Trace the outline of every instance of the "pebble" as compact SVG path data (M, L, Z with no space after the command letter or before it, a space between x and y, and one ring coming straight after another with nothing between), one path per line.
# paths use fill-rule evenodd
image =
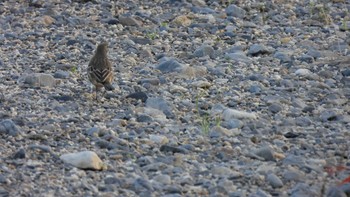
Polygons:
M17 136L21 133L17 125L10 119L5 119L7 120L2 120L0 123L0 133L6 134L12 136Z
M267 147L262 147L257 150L255 152L256 155L265 159L265 161L275 161L275 156L274 158L275 153L274 152L271 148Z
M268 174L266 178L266 179L272 187L277 188L283 187L283 185L284 185L282 181L279 177L274 174L270 173L272 174Z
M225 10L227 15L229 16L233 16L239 18L244 18L244 17L246 13L247 12L243 9L233 4L229 5Z
M153 97L155 98L148 98L146 102L146 107L157 109L163 112L167 117L168 118L172 118L174 115L172 111L172 109L170 105L169 105L167 101L162 98L157 98Z
M208 45L204 45L200 47L195 50L194 55L196 57L200 57L209 56L211 58L215 58L215 52L214 48Z
M165 61L156 66L156 70L157 69L164 73L175 72L179 72L180 74L184 68L184 66L176 60L175 59L171 59L166 61Z

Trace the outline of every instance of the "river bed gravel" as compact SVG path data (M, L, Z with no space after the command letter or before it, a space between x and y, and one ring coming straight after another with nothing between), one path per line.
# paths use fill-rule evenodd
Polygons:
M194 0L116 1L100 0L86 1L54 0L50 1L32 0L7 0L0 3L0 196L232 196L266 197L271 196L350 196L350 183L338 184L350 175L349 149L350 131L350 0L314 1L256 1ZM115 72L114 92L99 92L96 100L86 73L88 63L99 43L104 41L109 43L109 56Z

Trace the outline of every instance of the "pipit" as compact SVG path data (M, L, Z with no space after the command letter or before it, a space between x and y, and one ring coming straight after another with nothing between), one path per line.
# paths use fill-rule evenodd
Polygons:
M96 50L94 55L90 61L88 67L88 75L90 82L95 86L96 100L97 98L97 92L103 87L107 90L114 90L114 88L111 83L112 83L114 76L113 78L113 73L112 66L107 56L108 49L108 45L106 42L102 42L104 43L99 44Z

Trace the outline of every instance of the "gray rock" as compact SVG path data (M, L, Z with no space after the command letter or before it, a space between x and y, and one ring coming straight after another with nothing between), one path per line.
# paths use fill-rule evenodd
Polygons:
M228 129L241 128L244 126L244 123L241 121L237 119L233 118L230 119L221 123L221 126Z
M262 147L257 150L255 152L256 155L263 158L267 161L275 161L274 155L274 151L269 147Z
M276 52L275 53L273 57L278 59L282 62L280 63L289 63L293 60L292 59L289 54L285 52L278 51Z
M314 58L312 56L305 54L297 58L299 60L303 62L311 63L314 62Z
M246 13L247 12L243 9L233 4L229 5L225 10L227 15L229 16L233 16L239 18L244 18Z
M99 127L94 127L90 128L86 130L86 134L89 136L93 136L97 137L99 135L100 129Z
M176 72L180 72L183 71L184 67L184 65L183 65L176 60L175 59L171 59L166 61L160 63L160 64L156 66L156 70L157 69L164 73Z
M325 122L329 121L333 121L338 119L338 116L336 112L328 110L324 111L320 114L320 117L321 121Z
M204 45L200 47L195 50L194 55L196 57L200 57L209 56L211 58L215 58L215 52L214 48L208 45Z
M54 75L54 78L64 79L68 79L70 75L70 73L66 71L60 70L58 71L56 71Z
M252 62L252 60L248 57L247 57L245 53L241 51L240 51L233 53L229 53L225 54L225 58L231 59L238 62L246 63L248 64Z
M25 84L30 86L31 87L50 87L50 88L54 87L57 83L57 82L53 76L49 74L41 73L32 73L34 74L29 74L21 77L18 79L18 83L21 84Z
M250 195L249 197L272 197L272 196L263 190L262 189L258 189L256 192L256 193Z
M22 148L21 148L13 155L13 159L24 159L26 157L26 153L24 149Z
M230 168L223 166L215 166L211 169L211 173L214 175L228 177L239 177L242 175L239 172L231 170Z
M271 50L270 50L266 47L264 45L258 44L254 44L251 46L250 47L248 51L248 55L256 56L259 55L270 54L271 52Z
M332 188L331 186L327 192L327 195L325 196L330 197L347 197L346 193L339 188L340 187L333 186Z
M279 177L272 173L270 174L268 174L266 179L273 188L279 188L284 186L282 185L284 185L282 181Z
M13 136L16 136L20 134L20 131L15 123L10 119L7 119L0 122L0 133L2 133Z
M307 51L307 55L308 55L316 59L317 58L321 57L322 56L320 51L319 51L315 49L311 48Z
M304 178L302 174L298 171L294 170L288 170L283 173L283 177L285 181L296 181L294 182L300 181Z
M155 189L151 186L153 185L148 180L141 178L137 178L133 183L133 189L139 192L145 190L145 189L149 191L153 191Z
M276 113L280 112L283 108L281 104L277 103L274 103L269 106L269 111L273 112L271 113Z
M165 185L167 185L171 184L171 177L169 175L163 174L162 174L155 176L153 179L153 180Z
M142 102L146 102L148 98L147 94L144 92L134 92L136 93L132 93L126 96L126 98L131 98L137 100L141 100Z
M130 14L123 14L119 15L119 19L118 17L120 23L126 26L141 26L142 23L135 18Z
M148 107L160 110L161 111L165 114L167 118L173 118L174 116L174 112L173 114L172 109L166 100L162 98L155 97L153 98L148 98L146 102L146 107Z
M312 120L309 119L311 118L305 117L297 117L295 120L296 125L304 127L310 126L312 124Z

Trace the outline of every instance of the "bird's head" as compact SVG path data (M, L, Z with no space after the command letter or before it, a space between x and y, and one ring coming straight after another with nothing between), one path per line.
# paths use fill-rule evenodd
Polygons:
M102 42L102 43L98 45L96 52L98 54L107 54L108 50L108 43L106 42Z

